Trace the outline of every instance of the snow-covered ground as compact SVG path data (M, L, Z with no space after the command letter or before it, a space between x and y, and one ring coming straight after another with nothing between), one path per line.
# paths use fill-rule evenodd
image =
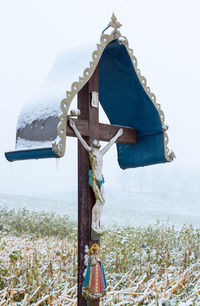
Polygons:
M152 224L160 220L161 222L173 224L179 227L185 224L192 224L196 227L199 227L200 223L200 206L198 203L198 197L192 198L192 194L190 197L185 194L169 195L156 195L151 192L131 192L114 190L106 190L106 205L105 203L102 219L102 225L107 227L115 224L135 226ZM59 193L39 194L31 197L15 195L0 194L0 206L8 205L8 208L16 208L14 209L24 208L35 211L53 211L58 214L68 214L72 220L77 220L77 196L76 191L70 191L67 193Z

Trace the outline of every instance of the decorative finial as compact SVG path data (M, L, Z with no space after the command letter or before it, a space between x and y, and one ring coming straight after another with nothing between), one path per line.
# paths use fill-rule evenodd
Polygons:
M168 155L169 161L174 161L172 160L176 158L176 157L175 153L172 151L170 151Z
M103 30L102 35L103 35L106 30L110 27L111 27L115 30L112 33L114 34L114 38L115 36L116 38L120 36L121 35L119 31L118 32L118 28L119 28L123 25L119 22L118 22L116 17L114 13L113 12L111 19L111 20L106 28Z
M109 26L113 27L115 31L118 31L116 30L122 26L122 24L121 23L117 21L117 19L114 13L113 12L111 19L111 20L108 25Z

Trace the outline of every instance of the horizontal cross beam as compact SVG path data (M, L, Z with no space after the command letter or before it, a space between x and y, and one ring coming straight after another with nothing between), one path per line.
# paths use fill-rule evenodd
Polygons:
M137 133L136 129L120 126L116 125L112 125L99 123L99 140L104 141L108 141L116 134L119 129L119 128L123 128L123 135L119 138L117 139L116 143L127 144L136 144L137 142ZM88 136L90 137L89 133L88 124L88 120L74 119L73 120L75 123L77 128L82 136ZM66 136L75 137L76 137L73 131L69 125L69 121L67 121L67 123Z

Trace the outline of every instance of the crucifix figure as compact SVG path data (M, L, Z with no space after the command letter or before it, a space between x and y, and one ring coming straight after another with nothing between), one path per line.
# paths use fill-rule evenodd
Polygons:
M102 173L103 161L103 156L123 133L123 129L121 127L115 135L115 136L111 138L109 142L105 147L100 150L101 146L98 140L94 139L90 139L90 146L88 145L79 132L73 120L70 118L69 123L75 134L89 154L90 165L92 169L90 172L90 184L93 190L96 200L95 204L92 209L92 223L91 227L94 232L99 235L102 233L100 227L100 219L102 214L103 206L105 203L104 188L103 184L104 182L104 178Z

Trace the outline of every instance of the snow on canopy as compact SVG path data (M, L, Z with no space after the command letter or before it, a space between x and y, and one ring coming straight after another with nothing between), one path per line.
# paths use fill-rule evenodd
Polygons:
M76 51L72 50L67 52L60 53L56 58L54 62L47 78L41 86L37 93L25 103L19 115L17 127L16 149L22 149L52 146L52 142L57 138L57 128L59 121L58 117L61 113L60 102L66 95L66 90L70 89L71 85L81 74L90 61L93 48L89 46L86 48L80 48Z
M65 154L66 140L66 130L68 110L74 97L89 80L98 65L99 77L99 96L100 102L111 124L135 128L138 134L138 141L135 145L117 144L119 166L124 169L149 165L171 161L174 156L173 152L170 153L168 147L168 138L166 132L167 129L164 123L164 114L156 100L155 96L147 85L146 79L141 75L140 71L137 67L137 60L133 54L133 50L129 48L128 41L118 30L119 23L113 22L108 24L114 29L110 35L104 34L100 37L100 43L94 48L87 48L60 54L57 58L47 79L41 87L37 95L30 100L24 107L19 117L17 129L16 148L34 148L44 148L48 151L39 151L29 152L27 156L16 155L10 156L10 161L17 160L35 158L61 157Z

